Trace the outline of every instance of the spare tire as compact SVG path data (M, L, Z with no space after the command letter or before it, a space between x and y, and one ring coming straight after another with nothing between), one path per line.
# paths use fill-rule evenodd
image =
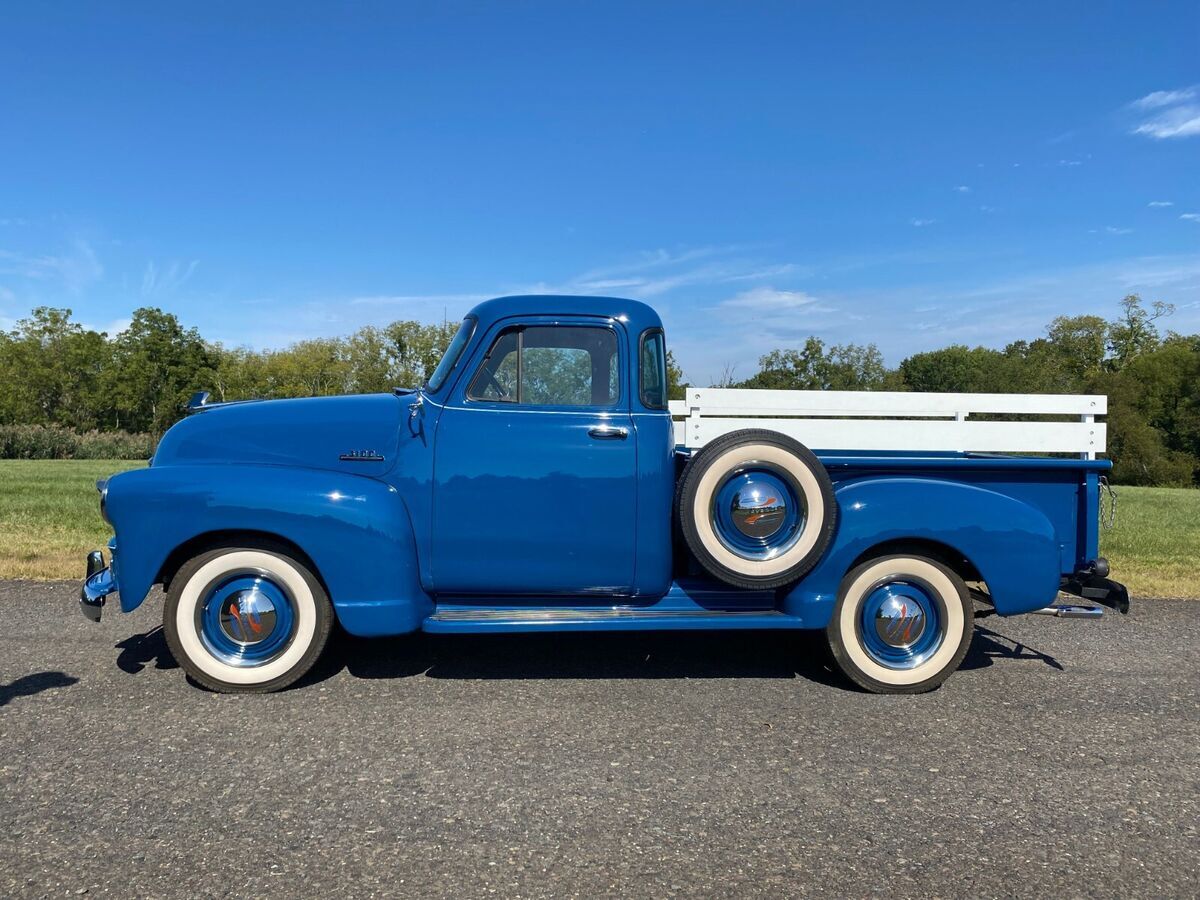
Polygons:
M748 429L725 434L706 445L689 460L676 486L675 502L676 518L688 547L701 566L720 581L743 589L773 589L795 582L815 566L829 545L836 525L837 507L831 480L818 458L800 442L780 433L762 429Z

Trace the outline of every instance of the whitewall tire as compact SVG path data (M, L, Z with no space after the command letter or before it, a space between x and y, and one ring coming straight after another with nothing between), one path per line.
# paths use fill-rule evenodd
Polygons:
M849 572L843 580L827 634L833 658L846 676L864 689L878 693L919 693L935 689L958 668L967 652L974 630L974 611L969 592L961 577L939 562L919 556L895 555L870 559Z
M831 542L838 517L831 479L816 456L801 443L777 432L750 428L724 435L706 445L689 461L676 487L676 515L682 534L694 557L712 576L728 584L747 589L771 589L794 583L815 566Z
M334 618L330 601L318 578L306 565L289 554L286 548L267 545L248 547L224 547L203 553L184 564L172 579L164 609L164 630L171 653L197 683L218 692L266 692L278 690L294 682L312 667L327 642Z

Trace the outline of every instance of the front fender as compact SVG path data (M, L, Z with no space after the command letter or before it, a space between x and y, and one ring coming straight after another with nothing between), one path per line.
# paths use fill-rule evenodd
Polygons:
M932 541L951 547L974 564L987 585L998 614L1011 615L1043 607L1054 600L1060 581L1060 553L1052 524L1041 511L1017 499L974 485L930 478L892 477L863 479L842 483L835 492L841 515L834 543L817 567L784 598L783 611L802 617L808 627L825 627L831 616L841 581L856 560L873 546L890 541L912 539Z
M368 477L302 468L241 465L176 466L134 470L114 476L108 484L107 511L116 531L121 605L126 613L141 605L172 551L196 537L221 531L256 531L286 539L301 548L314 563L327 588L342 626L355 635L395 634L413 631L432 610L432 602L420 586L415 541L407 510L395 488Z

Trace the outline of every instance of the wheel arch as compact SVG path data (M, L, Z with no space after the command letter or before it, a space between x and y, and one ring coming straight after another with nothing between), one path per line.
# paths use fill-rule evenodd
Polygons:
M317 576L334 605L339 622L351 633L365 636L399 634L415 630L432 609L432 601L422 585L415 535L406 503L395 488L371 478L292 467L215 465L154 467L120 474L109 484L108 509L117 537L114 559L123 611L137 609L157 581L169 582L186 560L222 542L247 540L268 541L287 548Z
M838 484L836 495L841 514L835 541L817 567L781 600L783 612L800 617L808 628L828 625L843 577L865 559L886 553L911 552L939 560L966 581L983 581L998 613L1009 616L1041 607L1053 601L1060 582L1060 556L1053 526L1042 512L1029 504L983 486L927 476L892 476L855 478Z
M185 540L170 551L155 577L155 583L162 583L164 592L169 590L174 576L187 561L202 553L217 549L239 547L269 550L281 550L307 567L318 580L332 600L333 595L321 573L320 568L300 545L286 536L268 531L249 529L226 528L203 532Z
M871 559L889 555L910 555L928 558L943 564L966 582L975 582L986 583L981 573L968 555L946 542L922 536L909 536L884 540L872 545L858 555L849 566L851 570Z

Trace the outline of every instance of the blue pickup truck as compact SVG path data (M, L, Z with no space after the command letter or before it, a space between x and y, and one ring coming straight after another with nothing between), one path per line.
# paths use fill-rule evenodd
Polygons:
M90 553L80 601L85 615L98 622L106 597L118 592L122 610L135 610L158 583L165 587L164 630L171 651L193 681L218 692L268 692L301 678L321 654L335 621L352 635L636 629L824 629L833 658L849 679L869 692L917 693L938 687L965 658L977 614L1011 615L1047 609L1061 589L1125 611L1129 600L1098 553L1101 460L971 454L813 450L762 420L690 449L678 442L668 403L664 330L656 311L637 301L600 297L523 296L492 299L471 310L426 384L388 394L204 404L164 435L148 468L119 474L99 484L102 515L115 531L107 566L101 550Z

